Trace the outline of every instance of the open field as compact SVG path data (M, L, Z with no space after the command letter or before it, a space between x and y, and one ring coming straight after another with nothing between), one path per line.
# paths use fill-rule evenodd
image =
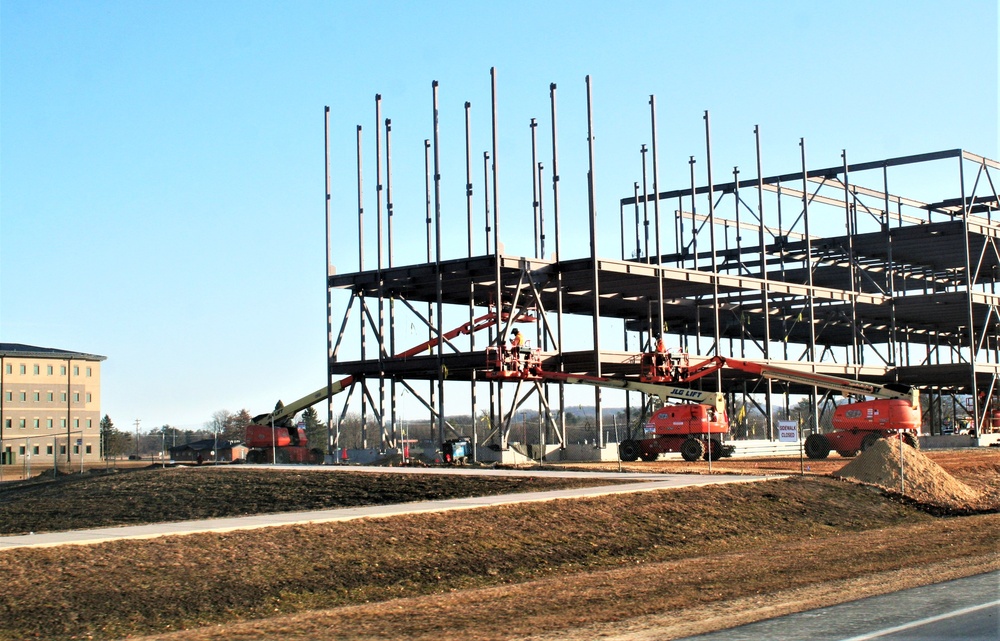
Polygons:
M55 548L11 550L0 554L7 589L0 596L0 638L107 639L143 635L180 640L228 639L591 639L595 638L668 639L761 618L1000 567L996 532L1000 530L1000 451L929 453L958 479L985 493L992 506L974 515L939 517L913 502L864 485L815 475L756 483L695 488L382 519ZM275 473L289 498L304 480ZM206 502L222 489L213 485L187 499ZM362 485L373 483L369 475L327 474L336 484L363 475ZM143 505L141 486L128 487L129 503ZM236 474L205 475L231 481L250 470L233 470Z

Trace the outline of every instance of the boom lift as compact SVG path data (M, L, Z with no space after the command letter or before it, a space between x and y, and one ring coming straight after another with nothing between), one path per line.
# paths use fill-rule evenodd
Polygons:
M804 446L806 455L812 459L825 459L833 449L842 456L849 457L867 449L880 438L896 436L912 447L919 448L918 436L921 425L921 412L918 389L907 385L870 383L743 360L724 358L724 366L761 377L836 390L846 394L872 396L876 399L836 406L832 419L834 431L826 434L813 434L807 437Z
M724 398L721 392L709 392L666 384L666 376L659 382L636 381L623 378L603 377L544 371L541 366L541 350L524 348L514 349L494 346L487 350L487 377L503 380L530 380L559 383L578 384L646 393L658 397L662 402L668 399L687 401L689 403L664 405L644 424L644 438L623 440L619 445L619 455L623 461L654 461L660 453L679 452L686 461L693 461L702 457L715 459L732 455L735 446L723 444L722 439L729 431ZM700 368L696 379L708 373ZM684 380L692 380L685 371Z
M250 450L247 455L248 463L309 463L322 462L323 450L319 448L309 449L305 430L293 424L294 415L326 399L328 395L333 396L350 387L356 381L353 375L341 379L285 406L279 401L273 412L255 416L245 430L245 443ZM463 324L443 334L440 338L436 336L409 349L392 356L390 360L403 360L417 355L434 347L440 340L449 341L461 335L468 335L497 324L497 313L490 312ZM514 322L534 322L534 318L526 314L515 316ZM500 315L502 320L508 320L510 315L505 312Z

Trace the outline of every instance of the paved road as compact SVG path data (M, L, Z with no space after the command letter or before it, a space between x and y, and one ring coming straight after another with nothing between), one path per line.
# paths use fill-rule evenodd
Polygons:
M763 621L718 632L692 637L682 641L757 641L763 639L826 641L909 641L928 640L997 641L1000 637L1000 572L996 571L938 584L925 586Z
M728 483L752 482L780 477L733 475L680 475L523 470L460 468L401 468L341 466L232 466L233 473L252 467L264 467L275 471L313 469L334 472L368 472L410 474L442 474L500 476L527 476L561 478L601 478L611 480L628 480L637 482L604 486L433 501L425 501L393 505L359 507L177 522L0 537L0 550L27 547L46 547L71 544L94 544L112 540L156 538L162 536L254 529L286 525L343 521L367 517L380 517L483 507L516 503L597 496L613 494Z

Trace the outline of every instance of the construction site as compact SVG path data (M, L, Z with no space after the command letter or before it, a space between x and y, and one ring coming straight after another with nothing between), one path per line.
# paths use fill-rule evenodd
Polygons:
M426 238L394 239L392 128L376 95L374 136L357 126L357 194L331 193L330 127L343 128L326 114L327 321L329 382L311 401L326 399L331 422L328 455L340 451L339 424L349 412L360 412L364 447L386 452L408 443L399 398L418 405L435 443L468 440L472 459L504 462L509 451L550 460L629 460L618 446L645 428L659 401L710 398L722 417L718 440L778 441L778 418L796 420L800 439L821 431L822 418L846 395L862 398L876 389L906 389L919 411L913 437L964 433L975 444L986 444L1000 433L1000 345L998 341L1000 263L997 180L1000 163L960 148L854 162L845 150L836 166L810 166L805 139L800 140L800 166L787 173L766 175L759 130L754 126L756 167L714 170L710 113L703 113L705 147L690 157L690 182L664 185L659 176L656 99L649 97L649 137L636 156L619 162L636 168L632 193L616 194L618 212L600 205L603 227L598 225L590 78L586 78L587 146L560 146L556 84L549 86L548 139L531 123L532 211L501 214L497 79L491 69L492 148L472 154L469 103L465 103L465 201L442 206L437 82L431 86L433 121L424 145ZM561 208L560 153L589 159L584 210ZM567 442L566 410L581 406L579 388L586 388L592 433L583 443ZM359 262L351 272L332 267L331 224L340 230L335 243L355 243ZM532 255L504 252L513 229L534 235ZM561 247L567 228L589 229L590 247ZM468 237L464 257L443 256L444 235ZM422 331L427 340L412 347L401 340L403 326ZM625 408L625 424L607 425L605 407ZM809 415L789 416L794 397L809 398ZM377 149L375 168L361 166L363 144ZM538 421L530 429L513 429L527 408ZM932 199L907 193L914 183L939 191ZM748 412L764 421L759 430L746 430ZM605 233L609 216L616 222L617 238ZM860 447L827 445L848 456ZM474 418L464 425L448 420L457 414ZM703 438L705 455L715 454L714 443ZM377 238L364 237L375 217Z

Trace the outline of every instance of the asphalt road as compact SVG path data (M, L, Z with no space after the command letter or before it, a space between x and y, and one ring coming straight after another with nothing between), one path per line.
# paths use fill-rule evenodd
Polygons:
M996 571L947 582L920 587L772 619L713 633L688 638L680 641L759 641L765 639L789 641L865 641L869 640L890 641L1000 641L1000 573Z

